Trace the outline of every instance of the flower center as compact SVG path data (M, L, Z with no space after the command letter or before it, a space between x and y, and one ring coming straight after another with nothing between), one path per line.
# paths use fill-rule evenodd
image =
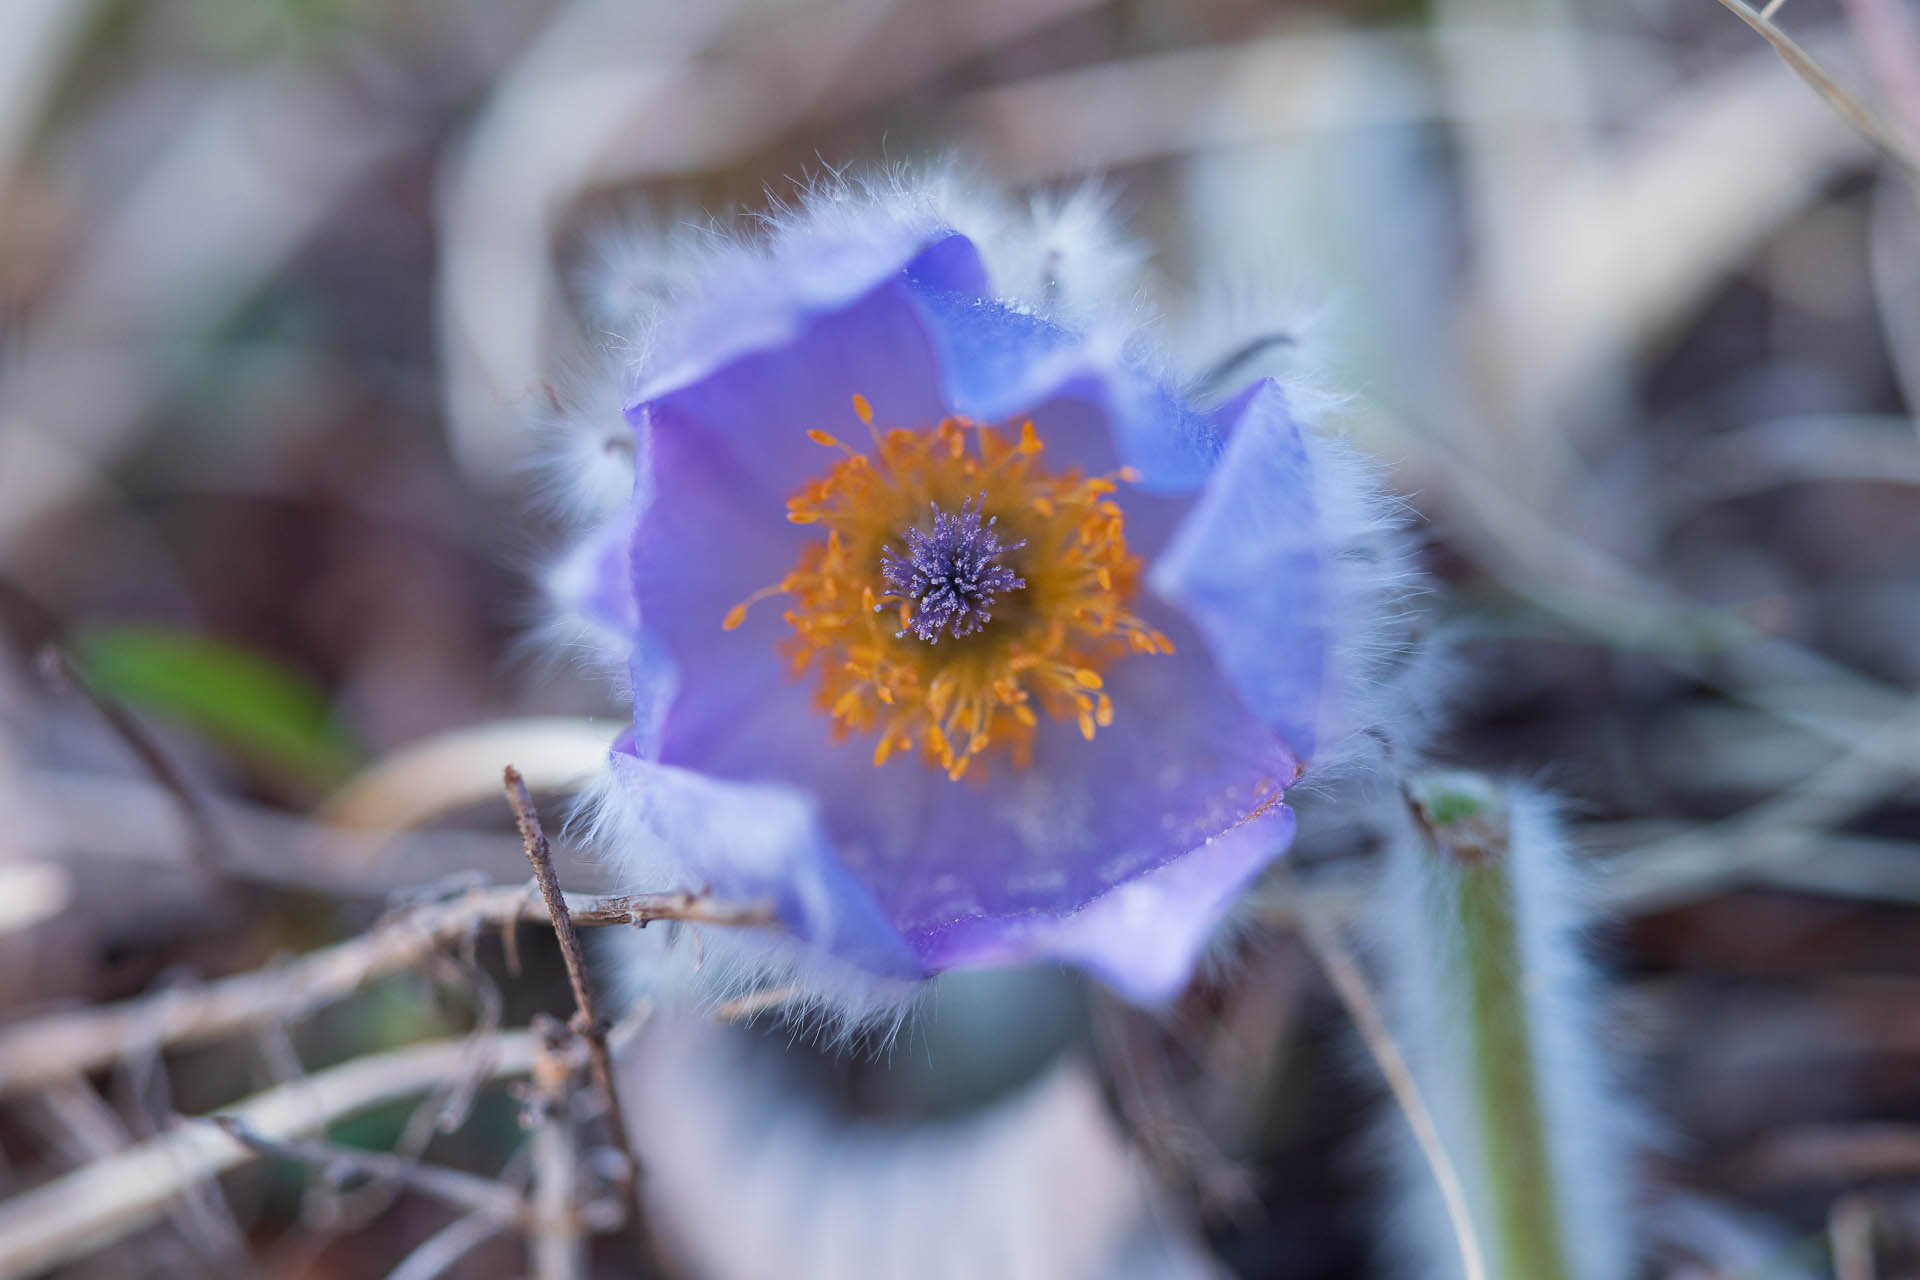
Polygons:
M1031 422L1021 423L1017 436L954 416L930 430L874 429L869 403L856 395L854 409L873 437L870 452L859 452L822 430L808 436L845 456L787 500L789 521L824 527L826 537L806 546L792 572L730 610L721 625L732 631L757 600L784 594L792 634L783 647L795 674L817 679L816 704L832 718L836 734L877 733L874 764L917 748L922 760L958 779L982 752L1004 748L1016 769L1028 763L1040 716L1072 720L1089 740L1115 716L1101 671L1130 654L1171 654L1172 642L1126 608L1137 590L1141 562L1126 549L1123 509L1111 497L1129 472L1090 477L1041 465L1042 445Z
M972 635L992 619L991 606L999 594L1024 587L1026 582L998 560L1003 554L1023 548L1026 540L1003 546L994 528L999 517L980 520L984 492L953 515L935 503L929 503L933 518L930 534L913 527L905 531L906 555L889 545L882 548L882 577L889 595L918 602L910 622L895 635L899 639L910 632L929 644L937 643L944 630L957 638Z

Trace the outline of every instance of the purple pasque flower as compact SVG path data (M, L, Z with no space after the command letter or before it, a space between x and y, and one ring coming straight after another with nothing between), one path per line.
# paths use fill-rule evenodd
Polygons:
M595 796L593 838L635 890L695 886L776 903L784 935L704 934L701 965L718 990L788 981L802 999L852 1019L891 1005L926 977L949 968L1053 960L1085 966L1129 998L1156 1002L1179 992L1228 905L1294 834L1286 789L1360 725L1352 695L1389 565L1346 554L1342 521L1379 532L1345 455L1300 428L1278 383L1259 379L1216 403L1199 403L1153 364L1147 337L1115 328L1128 286L1103 283L1096 265L1034 248L1053 230L951 198L952 187L895 185L819 192L748 244L708 239L656 302L635 345L626 406L641 477L634 499L567 557L565 603L585 620L574 633L621 637L634 717Z

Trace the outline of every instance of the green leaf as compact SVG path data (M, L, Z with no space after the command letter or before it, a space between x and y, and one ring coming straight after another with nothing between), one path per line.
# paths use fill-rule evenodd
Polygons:
M303 787L325 790L339 783L355 769L359 754L333 718L326 693L312 681L257 652L201 634L149 626L103 626L81 630L75 641L84 675L99 692L131 707L191 729L254 768Z

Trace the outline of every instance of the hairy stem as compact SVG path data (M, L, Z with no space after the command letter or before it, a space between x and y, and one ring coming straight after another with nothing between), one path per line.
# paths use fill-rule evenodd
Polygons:
M1425 906L1445 953L1433 973L1438 982L1459 984L1447 1003L1463 1017L1462 1042L1471 1120L1477 1131L1485 1193L1484 1222L1496 1274L1509 1280L1571 1280L1567 1243L1560 1217L1556 1172L1551 1153L1528 990L1529 970L1523 947L1506 814L1497 794L1477 780L1446 776L1422 780L1410 801L1426 844L1422 883Z

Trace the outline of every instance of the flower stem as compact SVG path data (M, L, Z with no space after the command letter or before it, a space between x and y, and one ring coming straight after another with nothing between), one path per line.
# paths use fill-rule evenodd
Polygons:
M1516 854L1504 798L1483 780L1465 775L1430 775L1411 788L1408 799L1422 838L1421 896L1440 954L1432 974L1437 982L1459 984L1445 1002L1464 1021L1459 1030L1467 1117L1476 1132L1483 1200L1480 1213L1492 1263L1499 1280L1572 1280L1537 1053L1529 966L1520 916L1523 900L1516 887Z

